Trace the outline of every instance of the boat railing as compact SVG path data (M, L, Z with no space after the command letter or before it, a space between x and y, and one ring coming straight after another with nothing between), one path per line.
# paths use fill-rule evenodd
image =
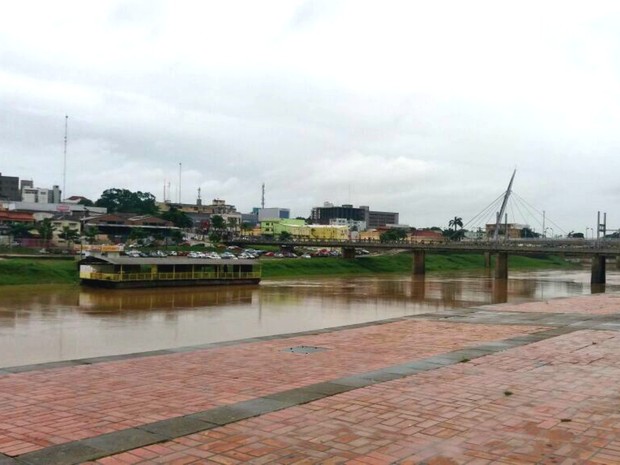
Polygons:
M260 278L262 274L258 271L246 272L216 272L173 272L151 273L136 273L114 272L110 273L92 272L80 272L80 278L85 279L107 281L138 281L185 280L234 279L253 279Z

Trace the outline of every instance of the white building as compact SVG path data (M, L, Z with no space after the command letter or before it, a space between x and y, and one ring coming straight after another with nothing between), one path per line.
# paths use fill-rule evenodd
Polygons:
M36 187L33 187L31 182L25 182L22 184L21 195L22 202L27 203L47 204L60 203L61 199L61 192L58 186L53 186L52 189Z

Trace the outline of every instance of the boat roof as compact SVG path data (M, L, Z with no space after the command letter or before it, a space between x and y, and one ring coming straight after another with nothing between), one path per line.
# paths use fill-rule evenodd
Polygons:
M199 258L177 257L134 257L120 256L116 257L104 256L88 256L78 262L78 264L96 264L107 263L115 265L259 265L258 261L249 259L209 259Z

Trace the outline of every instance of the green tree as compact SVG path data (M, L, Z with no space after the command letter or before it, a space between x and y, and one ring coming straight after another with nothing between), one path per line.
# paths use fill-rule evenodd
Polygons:
M407 234L406 230L401 228L396 228L388 230L380 235L380 242L396 242L406 238Z
M463 222L461 217L459 217L455 216L454 218L449 221L449 227L452 228L453 226L455 233L459 227L462 228L463 226Z
M230 217L229 217L227 221L227 226L228 230L234 234L237 230L238 228L238 224L236 218Z
M443 234L446 236L455 241L461 240L464 237L463 224L462 218L456 216L449 221L449 228L454 228L454 230L448 234ZM460 231L458 230L459 226L461 229Z
M129 241L130 240L136 240L134 241L139 242L141 241L147 237L147 234L145 230L141 228L132 228L128 236Z
M520 232L520 237L523 238L535 238L540 237L540 234L533 231L529 228L522 228Z
M466 231L465 229L462 229L452 232L450 238L455 241L459 241L463 239L465 236Z
M158 213L158 208L155 202L155 196L149 193L144 193L140 191L134 192L124 189L112 188L104 191L99 199L94 203L98 207L106 207L109 213L125 213L148 214L154 215Z
M9 235L15 238L22 238L30 236L30 231L34 228L32 224L15 222L9 223Z
M183 234L180 230L176 229L171 231L169 237L168 237L171 242L178 245L179 244L184 241Z
M292 239L292 235L290 232L286 231L281 231L279 234L279 239L283 241L289 241Z
M86 237L86 239L89 244L93 244L95 242L98 231L96 227L89 227L85 229L84 234Z
M95 206L95 203L91 200L87 198L82 198L78 203L79 205L90 206Z
M45 247L47 248L51 239L52 239L54 228L49 218L46 218L41 221L37 223L36 228L40 238L43 242Z
M59 233L59 237L63 239L68 241L73 240L77 240L79 237L79 232L75 229L74 229L69 226L63 226L61 232Z
M193 227L193 220L186 213L174 206L170 206L169 210L161 214L160 217L165 220L172 222L176 227L184 229L188 229Z
M221 232L213 230L214 231L210 232L208 236L211 243L216 243L220 242L222 237Z
M223 217L219 215L215 215L211 216L211 228L221 233L226 227L226 223Z
M241 229L242 235L247 235L247 233L253 229L253 225L249 223L245 222L241 224Z

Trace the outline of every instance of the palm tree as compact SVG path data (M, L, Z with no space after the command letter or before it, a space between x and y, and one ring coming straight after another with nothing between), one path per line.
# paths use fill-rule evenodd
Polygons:
M39 233L40 239L44 241L44 247L47 248L49 247L49 241L52 239L54 228L49 218L46 218L37 224L36 229Z
M238 225L236 218L230 217L227 220L227 228L234 236L237 231Z
M63 226L61 231L59 235L59 237L67 241L67 249L71 249L70 248L71 243L75 242L79 237L79 235L78 231L74 229L69 226Z
M449 221L449 227L454 227L454 232L450 235L451 239L455 241L459 241L464 235L463 226L463 222L461 217L455 216L454 218ZM459 231L457 230L460 226L461 230Z
M454 218L449 221L449 227L454 227L454 231L456 232L458 227L463 227L463 222L461 217L459 217L455 216Z

